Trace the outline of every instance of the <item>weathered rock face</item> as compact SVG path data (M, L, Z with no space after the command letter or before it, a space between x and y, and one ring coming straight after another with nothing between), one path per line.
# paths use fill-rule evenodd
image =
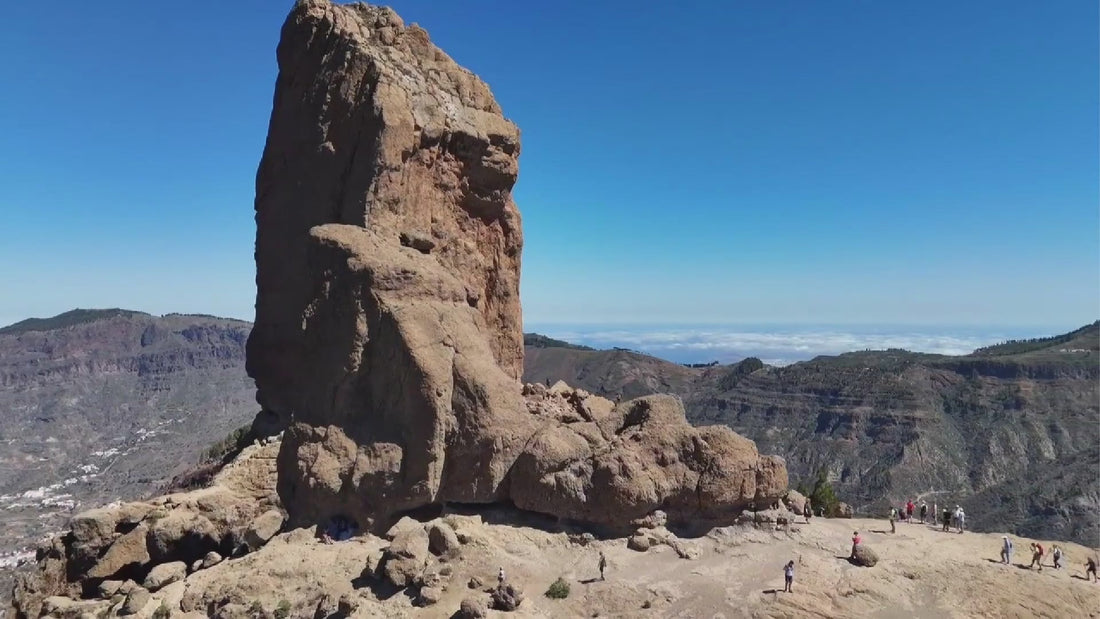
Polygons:
M293 426L286 437L280 489L296 523L342 513L368 526L380 517L440 500L487 501L496 499L509 464L524 437L522 428L496 422L523 408L515 383L522 371L522 333L518 289L522 240L519 214L510 195L518 170L519 130L503 117L487 86L432 45L422 28L405 26L390 9L313 0L298 2L285 23L277 55L280 68L268 138L257 179L257 316L248 346L248 372L257 382L259 404Z
M522 241L519 215L510 193L518 172L519 130L503 117L487 86L432 45L423 29L405 26L391 10L360 5L336 6L325 0L300 0L284 25L278 52L280 70L268 138L257 181L257 319L248 344L248 368L267 416L287 424L279 462L279 492L293 526L344 516L364 530L384 531L401 512L443 502L481 503L509 500L526 509L597 523L621 525L661 507L675 520L729 517L757 497L777 498L787 483L783 462L759 458L754 444L722 428L691 429L677 400L656 398L622 407L576 394L563 385L546 397L575 399L566 415L548 414L520 393L523 352L518 286Z
M672 396L649 396L615 406L611 401L579 391L543 390L532 384L527 389L529 408L545 422L517 460L511 476L511 498L518 507L618 528L660 509L671 523L682 525L730 521L753 502L769 502L782 495L788 483L782 459L759 455L754 443L721 426L694 428L686 423L681 402Z

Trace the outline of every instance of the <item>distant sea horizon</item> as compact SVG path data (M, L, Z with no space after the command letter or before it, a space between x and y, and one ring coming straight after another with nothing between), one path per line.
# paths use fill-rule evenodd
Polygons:
M746 323L742 324L587 324L540 322L531 321L524 325L524 331L599 349L626 348L678 363L734 363L748 357L757 357L767 364L780 366L811 359L818 356L865 350L904 349L909 351L950 355L965 355L978 348L1011 340L1054 336L1074 330L1084 325L1065 326L887 325Z

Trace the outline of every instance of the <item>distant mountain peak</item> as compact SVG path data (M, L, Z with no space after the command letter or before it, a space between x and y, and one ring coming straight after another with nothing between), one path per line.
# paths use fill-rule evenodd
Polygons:
M59 329L116 317L124 317L151 316L147 313L119 308L99 309L82 309L78 308L47 318L29 318L4 327L0 328L0 335L16 335L21 333Z

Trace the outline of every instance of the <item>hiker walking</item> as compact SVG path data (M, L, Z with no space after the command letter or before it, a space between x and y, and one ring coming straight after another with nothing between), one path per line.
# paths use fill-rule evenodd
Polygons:
M906 516L907 522L911 524L913 516L915 506L911 499L908 499L906 505Z
M955 519L955 524L958 529L958 533L962 534L964 530L965 526L965 513L961 506L956 506Z
M1097 562L1095 558L1090 556L1087 560L1085 565L1086 567L1086 572L1085 579L1086 581L1090 580L1089 576L1091 575L1093 581L1100 582L1097 577Z
M1043 566L1042 563L1042 559L1044 554L1044 550L1041 544L1033 541L1030 546L1032 553L1032 562L1028 565L1029 569L1037 564L1038 564L1039 570L1037 571L1042 571Z
M794 575L794 561L792 560L785 565L784 569L785 585L784 592L791 593Z
M925 524L927 519L928 507L925 501L922 500L920 504L920 519L922 524Z
M1011 563L1011 558L1013 550L1013 544L1007 535L1001 537L1003 540L1001 553L1002 563L1007 565Z
M599 558L598 565L600 573L600 580L603 581L605 580L605 570L607 566L607 561L604 552L601 550L599 553Z
M949 529L951 521L951 511L945 506L942 516L943 516L943 522L942 531L949 532Z
M889 520L891 528L891 534L896 533L896 530L897 510L896 508L891 507L889 514Z
M1053 567L1056 569L1062 569L1062 564L1063 552L1060 546L1056 544L1052 546L1052 551Z
M809 524L812 516L812 506L808 498L805 504L804 503L803 515L807 524Z

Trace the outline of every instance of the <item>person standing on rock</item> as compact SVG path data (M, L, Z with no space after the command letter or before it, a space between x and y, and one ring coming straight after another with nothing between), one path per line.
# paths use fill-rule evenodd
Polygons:
M925 501L922 500L920 504L920 515L921 523L925 524L927 519L928 507Z
M852 548L850 558L854 559L856 555L856 550L862 540L861 536L859 535L858 531L853 532L852 544Z
M1053 567L1056 569L1061 569L1062 565L1063 551L1059 545L1056 544L1052 546L1052 551Z
M1011 563L1011 558L1013 550L1013 544L1007 535L1002 536L1003 542L1001 554L1002 563L1008 565Z
M891 528L891 534L896 533L896 522L898 514L896 508L891 507L889 514L889 520Z
M793 592L792 587L794 575L794 561L792 560L785 565L784 569L785 585L784 592L791 593Z
M601 550L599 553L599 559L598 564L600 575L600 580L603 581L605 580L605 570L607 566L607 561L604 552Z

